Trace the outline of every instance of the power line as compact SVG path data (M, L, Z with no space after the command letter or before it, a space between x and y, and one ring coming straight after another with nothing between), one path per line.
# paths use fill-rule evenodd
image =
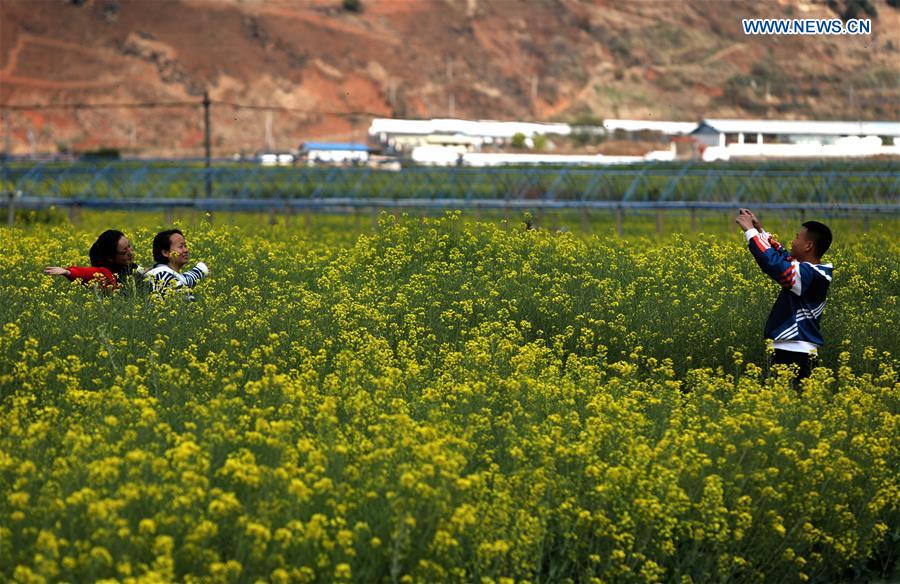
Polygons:
M346 111L342 112L336 111L330 111L314 110L281 106L245 104L221 101L214 101L212 105L219 105L231 107L237 109L276 111L311 114L312 115L335 116L366 116L377 117L383 115L374 112L362 111Z
M202 107L204 102L181 101L177 102L107 103L75 103L53 104L0 104L0 110L19 111L74 109L109 109L113 108L128 109L179 107ZM214 101L210 100L209 104L213 106L223 106L238 109L298 113L310 115L345 117L377 117L382 114L366 111L330 111L269 105L246 104L224 101Z
M148 102L144 103L78 103L56 104L0 104L0 110L22 111L33 110L74 109L92 109L115 108L135 109L148 108L175 107L198 107L202 106L202 102Z
M295 107L289 107L278 105L256 105L252 104L236 103L228 101L214 101L212 105L222 105L237 109L260 110L267 111L286 112L324 116L352 116L371 117L376 118L382 114L373 112L359 111L338 112L334 111L314 110Z

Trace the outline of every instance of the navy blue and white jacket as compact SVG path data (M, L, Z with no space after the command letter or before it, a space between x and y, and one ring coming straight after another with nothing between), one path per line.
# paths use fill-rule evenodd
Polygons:
M776 241L766 232L751 228L745 232L751 252L762 271L782 286L765 326L764 336L773 340L776 349L808 353L823 345L824 341L820 329L820 319L825 306L828 289L832 279L833 264L813 264L809 262L798 262Z
M192 289L197 283L209 274L209 269L203 262L199 262L195 267L185 272L181 273L164 264L157 264L145 273L145 277L152 286L152 292L162 297L170 290L179 290L186 291L187 299L194 300L194 295L187 289Z

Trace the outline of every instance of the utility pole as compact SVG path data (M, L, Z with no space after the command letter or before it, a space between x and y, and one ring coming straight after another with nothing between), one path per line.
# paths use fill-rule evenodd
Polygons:
M11 131L9 119L9 115L7 110L3 110L2 119L4 142L4 168L6 164L6 160L11 154Z
M848 92L849 110L855 112L857 120L861 119L860 118L859 112L856 107L855 90L855 88L851 83L848 88Z
M2 174L5 180L7 165L7 160L11 153L11 133L9 123L9 116L8 111L4 109L2 112L2 120L3 136L4 148L2 158Z
M265 121L264 125L265 131L265 137L264 137L266 148L269 152L274 152L274 142L272 128L272 111L268 109L265 113Z
M9 124L9 116L8 111L4 109L2 112L2 126L4 146L0 171L0 176L4 183L8 175L7 172L8 158L11 153L11 132ZM7 226L12 227L15 223L15 193L13 187L7 192L8 201Z
M204 141L205 151L205 195L207 199L211 198L212 192L211 169L211 142L210 137L211 133L210 122L210 103L208 92L204 91L203 100L205 135Z
M452 85L453 77L452 59L448 56L446 62L446 77L448 96L448 117L452 118L455 114L455 102Z

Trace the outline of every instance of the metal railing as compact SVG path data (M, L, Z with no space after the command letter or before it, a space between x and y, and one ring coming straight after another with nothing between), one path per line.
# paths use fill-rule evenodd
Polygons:
M265 167L244 163L220 162L206 169L201 161L157 161L49 162L33 163L9 161L0 168L0 189L8 194L9 204L33 209L47 206L119 209L190 207L209 210L259 210L276 208L316 210L342 208L531 208L730 209L748 203L760 208L789 209L823 208L840 213L900 213L900 166L897 162L744 164L712 165L684 163L605 167L446 168L416 167L394 171L363 167Z

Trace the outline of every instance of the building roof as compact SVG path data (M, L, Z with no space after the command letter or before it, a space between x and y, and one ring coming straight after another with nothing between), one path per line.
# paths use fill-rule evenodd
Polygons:
M900 136L900 122L894 121L871 122L865 121L805 121L783 120L752 120L730 119L704 119L693 132L700 132L706 129L711 129L719 133L769 134L808 135L835 135L842 136L855 135Z
M317 142L306 142L302 144L302 150L306 152L314 150L321 151L368 151L369 147L365 144L355 143L339 143Z
M485 120L441 119L417 120L374 118L369 129L369 135L388 134L427 135L438 134L457 134L476 137L511 138L516 134L520 133L528 137L538 134L548 134L567 135L571 133L571 126L567 124L559 124L516 122L505 122Z

